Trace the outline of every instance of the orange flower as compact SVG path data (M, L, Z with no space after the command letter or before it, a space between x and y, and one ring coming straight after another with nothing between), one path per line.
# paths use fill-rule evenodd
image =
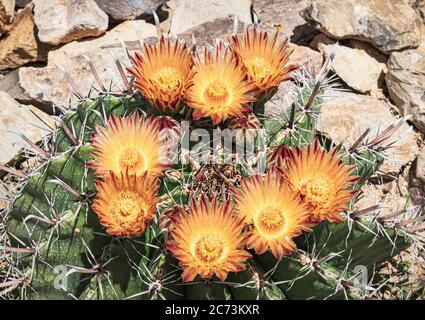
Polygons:
M242 180L242 185L241 189L234 189L233 194L236 201L236 206L237 212L245 218L245 222L250 226L249 233L246 242L247 247L254 249L257 254L262 254L269 249L278 260L296 250L296 246L292 239L302 233L302 231L311 231L307 226L306 221L309 215L306 206L300 203L300 200L290 192L282 177L273 171L269 171L264 178L259 176L255 176Z
M135 87L139 89L145 98L149 100L154 107L161 111L170 112L174 113L182 107L184 96L187 90L191 85L193 73L192 72L192 62L189 47L185 44L181 44L178 39L173 41L169 38L165 39L163 35L156 45L145 45L142 56L136 53L132 58L133 68L127 69L135 78Z
M163 171L172 166L166 162L169 155L167 151L167 142L160 138L160 127L158 121L154 118L150 118L143 116L139 117L137 113L132 116L124 118L119 118L111 117L106 128L97 127L97 133L93 136L94 160L90 165L96 170L96 175L103 175L111 171L118 175L122 172L139 175L145 172L159 176L163 175Z
M276 32L273 37L269 39L267 32L258 31L256 27L251 30L247 30L243 36L232 36L231 43L231 48L234 55L243 65L248 75L249 80L255 83L260 93L268 95L276 89L280 83L291 78L290 73L297 68L289 63L289 58L293 50L287 46L287 40L281 42L277 41L278 33Z
M103 181L96 181L96 187L98 193L92 207L93 211L98 215L101 224L105 227L108 234L121 237L133 237L141 235L145 230L154 216L158 201L157 194L159 186L157 178L146 174L139 176L124 174L116 175L111 172L105 176Z
M291 150L288 146L284 145L279 145L270 151L267 155L267 160L268 168L275 168L279 170L280 171L284 171L287 165L287 162L291 156Z
M309 207L311 215L310 220L311 223L318 223L324 220L341 222L342 218L340 212L347 209L349 202L357 191L352 189L354 183L359 177L350 175L355 167L345 165L337 154L338 147L328 152L320 146L319 141L315 139L314 143L303 149L297 149L292 151L290 159L287 163L286 175L292 189Z
M196 120L203 117L210 117L215 125L230 117L240 117L245 112L251 111L249 103L255 100L252 91L256 88L252 84L246 81L246 76L241 67L232 60L228 50L224 49L222 45L216 46L216 52L213 56L205 47L204 55L202 59L198 53L194 59L195 69L194 84L189 90L187 96L187 101L190 106L195 109L193 116Z
M199 203L192 201L191 206L190 213L182 214L176 219L171 232L171 236L172 240L167 243L167 247L180 262L180 266L184 269L182 276L184 282L193 281L198 274L203 279L210 278L215 274L220 281L226 280L228 272L238 272L246 269L244 262L252 256L249 253L243 250L243 238L241 233L244 226L241 219L232 214L233 208L228 201L220 206L214 198L210 203L204 196Z

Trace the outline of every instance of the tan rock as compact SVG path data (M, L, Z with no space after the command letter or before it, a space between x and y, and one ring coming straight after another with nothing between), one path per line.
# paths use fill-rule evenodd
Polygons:
M9 203L9 201L5 201L1 199L7 199L7 197L9 193L5 186L4 185L0 183L0 210L6 208ZM0 262L1 264L2 260L0 257Z
M388 72L385 79L391 99L397 107L400 113L404 115L412 115L411 120L414 124L421 132L425 133L425 48L420 48L416 50L408 50L401 52L396 52L392 53L388 62Z
M95 81L87 61L83 58L82 54L88 57L93 63L105 87L109 88L111 84L112 90L122 90L124 86L114 61L114 55L118 58L124 67L129 66L129 62L121 42L124 42L130 51L139 50L140 46L136 30L139 30L141 37L146 37L156 36L156 27L141 20L123 22L122 23L98 39L83 41L74 41L64 46L57 50L49 52L48 66L41 68L28 67L19 69L19 82L20 86L24 91L25 95L38 101L50 101L56 104L63 104L74 98L70 91L70 87L63 73L58 69L57 65L61 66L67 71L77 84L80 92L84 95L88 94L93 85L99 89Z
M51 126L55 125L54 124L51 118L33 106L21 106L5 92L0 91L0 134L2 138L0 141L0 163L8 163L18 152L23 146L28 146L22 138L15 133L22 133L34 143L40 141L48 132L48 127L33 114L29 111L31 110Z
M8 32L12 23L14 15L15 4L15 0L0 0L0 37L1 39L2 35Z
M32 5L30 4L16 15L14 22L8 36L0 40L0 70L13 69L28 63L43 60L45 57L42 48L38 42L34 33L34 29L35 27L32 14Z
M421 44L419 48L425 48L425 22L421 27L422 38L421 39Z
M362 210L379 204L383 207L379 212L378 216L383 216L392 214L400 210L404 209L410 198L408 187L408 183L404 176L399 176L386 184L375 184L367 183L362 187L358 197L358 199L354 205L354 210Z
M13 17L14 16L15 4L15 0L0 0L0 7L1 7L5 10L6 14Z
M343 1L339 0L312 0L310 4L301 14L307 21L319 30L329 36L336 39L356 39L370 43L380 50L386 53L399 50L418 47L421 39L420 26L421 22L414 9L407 4L404 0L347 0Z
M104 33L108 27L108 16L99 8L94 0L34 0L34 19L38 29L38 34L40 41L54 45L65 43L78 39L91 36L98 36Z
M370 94L373 96L384 97L381 90L384 74L386 71L386 57L377 50L364 43L357 41L352 41L353 47L349 47L344 45L339 44L333 39L321 34L314 39L313 43L322 54L327 58L333 50L335 53L335 58L332 64L333 71L350 87L362 93Z
M417 14L421 17L423 22L425 22L425 0L409 0L410 4L415 10Z
M350 147L367 128L371 128L370 138L387 128L391 124L398 120L391 112L391 106L383 101L372 97L346 92L328 92L326 101L321 105L321 112L318 123L318 130L326 133L332 138L333 142L338 143L343 142L344 147ZM396 142L395 147L388 151L393 154L383 165L380 170L388 174L397 174L400 170L402 166L414 160L418 152L417 140L414 132L408 124L403 124L388 142L392 141Z
M315 72L317 74L320 70L323 63L323 57L321 53L311 49L311 48L304 46L299 46L291 43L290 46L294 48L294 50L291 55L289 61L290 64L295 64L300 66L300 68L305 68L309 71Z
M171 33L177 35L206 22L214 20L218 18L224 18L230 16L237 16L240 21L250 22L250 12L251 0L235 0L231 1L225 0L216 0L212 1L204 0L199 0L195 1L189 0L178 0L173 16L171 19Z

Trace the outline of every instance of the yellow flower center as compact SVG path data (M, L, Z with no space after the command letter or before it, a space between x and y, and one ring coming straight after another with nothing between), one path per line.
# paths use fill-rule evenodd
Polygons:
M131 149L126 149L121 154L119 158L119 163L120 167L124 170L128 169L129 173L131 174L137 171L144 171L146 168L146 164L143 156L137 150Z
M281 210L273 207L266 207L259 214L256 222L256 226L259 232L268 236L271 237L279 235L285 226L285 217Z
M125 191L118 194L112 199L110 209L113 216L118 224L125 228L130 228L137 219L146 215L145 206L145 202L137 193L130 191Z
M218 80L214 80L206 89L204 94L208 101L221 105L225 104L227 101L229 97L229 91L227 87L220 81ZM210 107L214 108L214 104ZM218 107L221 108L221 106Z
M152 79L155 84L162 90L170 90L175 89L179 87L180 83L182 83L182 78L181 74L176 68L172 67L163 67L153 74Z
M203 263L215 263L219 261L223 256L224 252L224 248L225 242L224 243L223 238L220 234L214 233L210 233L203 236L196 242L194 250L195 255L197 259Z
M299 188L301 196L303 196L306 201L313 205L323 207L328 207L331 201L336 195L335 189L332 185L330 180L327 177L313 177L301 182Z
M250 59L245 62L245 64L248 70L249 75L253 78L256 79L263 79L268 76L273 74L273 69L270 64L264 58L260 57L255 57L251 59Z

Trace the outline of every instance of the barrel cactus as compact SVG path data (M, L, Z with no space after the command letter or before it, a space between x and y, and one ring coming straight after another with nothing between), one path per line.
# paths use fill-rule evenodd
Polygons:
M260 31L254 25L243 34L220 40L215 48L199 48L170 37L160 36L154 44L145 44L133 57L128 79L121 64L116 62L128 89L124 92L104 92L93 98L80 97L78 104L62 114L46 145L33 147L36 169L25 173L6 167L19 181L19 189L7 209L7 237L1 249L16 272L2 286L3 294L13 298L32 299L362 299L374 288L374 269L412 245L415 240L414 219L407 214L377 218L376 207L358 211L353 210L358 192L384 161L389 138L399 125L395 124L375 137L364 135L349 148L338 146L315 129L324 96L332 55L318 74L308 76L289 63L291 52L286 42ZM297 94L289 109L280 108L269 117L266 104L285 80L297 84ZM216 148L212 140L197 142L202 135L225 129L239 130L233 145ZM251 134L254 143L251 157L240 159L234 151ZM202 150L217 151L214 158L211 152L200 154Z

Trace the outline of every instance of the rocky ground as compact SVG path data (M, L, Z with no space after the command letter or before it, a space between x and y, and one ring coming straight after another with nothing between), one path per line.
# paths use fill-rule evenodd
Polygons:
M17 132L24 132L26 139L38 143L54 124L48 115L76 100L63 69L73 79L81 96L95 95L97 88L88 61L92 61L99 74L100 80L109 91L124 86L113 59L118 58L123 65L130 65L124 47L131 52L140 49L140 39L157 36L152 10L159 16L161 30L191 41L193 34L199 43L211 42L232 32L234 16L238 17L240 27L257 19L261 27L269 31L278 30L287 37L294 49L292 61L317 72L325 59L333 52L337 53L332 68L340 89L329 91L322 107L319 129L335 141L350 145L367 127L378 133L402 116L409 116L408 120L393 137L395 145L381 171L365 189L357 205L359 209L379 203L387 207L381 210L386 214L414 205L424 205L425 185L425 148L423 141L425 128L425 0L419 0L213 0L141 0L136 2L123 0L0 0L0 137L0 164L13 163L19 150L27 143ZM287 88L281 88L271 103L281 108ZM423 265L416 265L411 268L416 276L425 274ZM0 185L0 206L6 204L5 193L9 191Z

